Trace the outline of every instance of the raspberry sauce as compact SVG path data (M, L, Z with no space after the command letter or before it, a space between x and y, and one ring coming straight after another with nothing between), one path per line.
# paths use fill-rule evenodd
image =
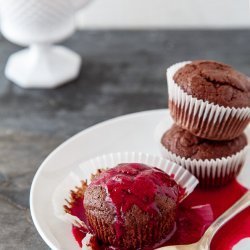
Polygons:
M219 216L236 202L247 190L246 188L242 186L235 180L226 186L208 191L197 189L183 202L183 206L193 206L207 203L211 205L215 219ZM213 240L211 244L211 250L231 250L235 244L237 244L240 240L250 236L250 207L249 207L233 218L218 231Z
M178 211L178 215L176 223L177 227L176 231L170 240L166 243L164 245L188 244L196 242L199 240L205 231L213 221L238 200L247 190L247 189L241 186L236 180L224 187L210 190L203 190L198 188L180 204ZM228 222L223 228L218 231L213 240L211 246L211 250L231 250L235 244L236 244L242 239L246 237L250 237L250 208L247 208ZM83 203L83 193L82 197L78 197L71 205L71 214L75 215L85 222ZM88 230L85 228L77 228L73 226L72 232L80 247L82 244L82 240L85 236ZM90 244L95 250L100 249L111 249L110 247L101 245L96 238L92 237Z

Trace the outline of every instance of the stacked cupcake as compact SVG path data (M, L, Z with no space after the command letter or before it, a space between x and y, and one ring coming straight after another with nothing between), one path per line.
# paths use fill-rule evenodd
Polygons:
M189 61L176 64L172 66L167 70L167 74L169 98L169 107L171 115L175 122L171 129L165 132L161 140L162 149L165 157L181 165L186 168L196 176L200 181L200 185L204 187L208 187L224 185L235 178L240 171L244 163L247 149L247 138L243 131L249 123L250 119L250 79L246 76L225 64L212 61Z

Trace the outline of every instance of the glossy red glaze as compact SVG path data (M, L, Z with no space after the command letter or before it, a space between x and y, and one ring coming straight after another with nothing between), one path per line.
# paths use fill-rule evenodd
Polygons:
M247 189L241 186L237 181L234 181L226 186L218 189L208 190L197 189L186 199L182 203L179 207L177 222L177 230L171 239L164 245L183 244L189 244L198 241L212 221L220 215L239 199L247 190ZM231 250L234 245L242 239L246 237L250 237L250 207L242 212L230 221L217 233L212 242L211 250ZM83 199L80 200L73 205L77 207L72 207L73 214L84 220L84 216ZM72 231L75 238L81 247L81 242L86 233L83 229L75 228ZM97 239L93 238L90 243L93 249L111 249L110 247L99 245ZM110 192L117 199L118 205L122 205L122 201L116 196L118 191ZM154 212L154 206L151 207L145 206L144 209L149 209L148 211ZM124 188L121 187L119 191L123 195L127 195ZM151 195L147 196L145 186L142 185L145 191L145 195L150 201ZM147 187L149 190L153 191L153 187ZM131 182L130 180L125 178L125 181ZM132 203L134 198L128 201ZM112 181L109 187L112 188ZM128 205L124 207L128 210ZM159 191L163 193L164 189ZM119 182L119 178L115 180ZM99 180L101 184L103 180Z
M84 213L83 198L85 197L75 197L71 207L70 208L70 214L75 216L79 218L80 220L85 222L86 225L85 211ZM86 235L88 233L88 229L84 227L80 228L73 226L72 227L72 232L74 236L80 247L82 247L82 240Z
M247 189L242 186L235 180L224 187L211 190L207 191L196 189L183 203L184 206L192 206L207 203L211 205L214 215L215 219L235 203L247 190ZM211 250L231 250L235 244L245 237L250 237L250 208L247 208L242 212L227 223L215 236L212 242L211 246Z

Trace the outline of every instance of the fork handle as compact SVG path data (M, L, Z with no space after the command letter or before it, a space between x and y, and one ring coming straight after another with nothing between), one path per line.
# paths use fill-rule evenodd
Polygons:
M210 244L213 237L218 230L226 223L232 218L250 205L250 190L249 190L233 205L220 216L214 221L206 231L203 236L201 240L201 248L199 249L209 249Z

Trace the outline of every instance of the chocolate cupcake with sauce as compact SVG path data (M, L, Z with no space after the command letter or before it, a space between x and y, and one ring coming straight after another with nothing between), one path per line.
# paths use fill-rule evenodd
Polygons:
M231 66L221 63L213 61L192 61L179 63L172 66L167 70L167 74L169 98L169 107L171 114L177 125L187 130L194 135L211 140L229 140L238 137L243 131L249 123L250 119L250 81L248 77L232 68Z
M161 139L161 150L163 155L168 159L184 167L197 177L201 186L206 187L212 187L224 185L234 179L239 173L244 163L247 149L247 139L245 134L242 134L232 140L222 141L214 141L200 138L183 129L175 124L168 130L164 133Z
M121 164L102 173L92 181L85 191L84 204L86 217L91 229L98 239L104 244L119 249L144 249L148 247L153 248L167 240L171 237L175 230L176 213L180 196L180 192L179 187L176 182L160 169L150 167L144 164L132 163L127 164Z

